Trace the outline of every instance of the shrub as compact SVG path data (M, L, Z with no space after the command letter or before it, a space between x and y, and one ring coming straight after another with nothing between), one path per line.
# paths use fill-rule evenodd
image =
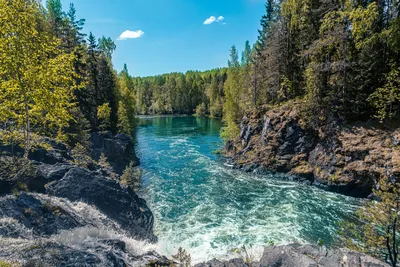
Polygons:
M374 190L374 195L379 200L366 202L365 206L359 209L356 214L359 220L359 223L349 222L341 222L340 234L345 245L351 249L369 254L375 257L379 257L385 260L395 267L400 259L399 254L400 244L399 240L400 234L400 197L400 182L393 177L385 177L379 183L379 190Z
M207 110L206 104L204 103L200 104L196 107L196 116L198 116L202 117L206 116Z
M121 183L131 188L132 188L132 190L136 191L139 189L140 185L140 178L142 174L142 173L141 169L135 167L132 161L131 161L129 165L130 166L127 166L122 175L120 179L121 179Z
M114 171L112 167L108 161L107 157L105 157L104 153L102 153L98 161L98 165L101 166L102 169L106 174L107 175L113 179L117 179L118 176Z
M74 164L80 167L87 168L88 168L89 165L93 163L93 161L89 155L89 153L86 147L84 147L81 143L77 143L71 152L74 160Z

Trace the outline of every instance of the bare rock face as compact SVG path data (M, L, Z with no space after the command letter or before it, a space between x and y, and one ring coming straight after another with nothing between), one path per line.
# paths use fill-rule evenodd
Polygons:
M346 249L328 250L325 248L308 245L290 244L292 245L273 247L267 247L264 252L263 256L258 266L261 267L268 267L272 266L281 267L312 267L316 266L325 267L362 267L366 266L383 267L387 267L388 265L367 255Z
M114 136L109 132L97 132L91 134L91 139L92 147L91 156L94 160L98 160L103 153L111 165L113 169L117 174L121 175L126 167L132 162L133 162L136 167L139 163L139 160L136 156L133 143L131 137L124 134L118 134Z
M329 250L324 247L320 247L308 245L290 244L290 245L266 247L260 262L245 263L241 258L223 262L215 259L206 263L202 263L195 266L196 267L367 267L389 267L389 265L367 255L346 249Z
M118 223L127 233L135 238L155 242L156 238L153 233L153 225L154 221L153 214L147 206L145 200L139 197L131 189L123 187L115 180L97 174L81 168L73 168L63 178L50 184L47 188L47 194L67 199L71 201L80 201L94 206L111 219Z
M278 108L269 109L265 107L248 114L244 117L240 126L241 132L239 139L228 142L225 148L226 155L232 158L237 168L241 168L247 171L256 171L265 170L290 173L302 180L331 191L358 197L367 197L372 191L377 182L383 175L396 176L400 175L400 128L370 122L347 125L334 125L317 133L308 131L300 117L301 103L291 103Z

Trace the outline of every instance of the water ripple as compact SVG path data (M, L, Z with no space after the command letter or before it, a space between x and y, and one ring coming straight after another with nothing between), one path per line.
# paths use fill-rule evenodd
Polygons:
M141 126L137 131L138 151L144 171L143 182L143 193L155 216L155 232L159 239L158 249L161 254L172 255L180 246L192 253L193 262L205 261L215 257L223 259L232 256L232 250L243 245L252 246L253 253L258 255L269 241L279 244L294 242L303 242L316 243L318 239L324 240L325 244L332 244L336 238L336 225L338 221L351 217L359 203L355 199L327 192L314 188L285 180L285 175L258 175L245 173L228 168L211 152L217 148L216 144L220 143L219 132L220 123L206 119L183 117L178 118L166 117L160 118L141 118Z

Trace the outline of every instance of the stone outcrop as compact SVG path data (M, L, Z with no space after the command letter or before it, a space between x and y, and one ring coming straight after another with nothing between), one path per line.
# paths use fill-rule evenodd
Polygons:
M73 168L61 179L50 184L47 188L47 194L67 199L71 201L81 201L95 207L109 218L116 222L129 234L135 238L140 239L145 239L155 242L156 238L153 233L153 224L154 220L153 215L143 199L139 198L130 188L123 187L116 181L85 169L79 168Z
M18 146L5 145L0 143L0 195L10 193L18 184L22 184L26 185L28 190L34 192L45 193L45 185L56 180L60 180L70 169L74 168L75 163L70 151L65 144L61 143L49 138L45 137L41 140L48 149L40 148L40 147L32 149L28 155L29 163L22 162L23 149ZM112 168L112 172L121 175L127 166L132 162L137 166L139 161L135 154L133 141L131 137L123 134L118 134L114 136L109 132L91 133L92 148L90 157L94 160L88 167L91 171L96 171L104 175L110 174L109 170L102 170L102 166L96 164L102 154L106 157ZM10 173L9 167L18 166L16 173Z
M17 265L23 267L37 267L35 266L46 267L81 266L102 267L106 266L115 267L160 266L170 266L161 264L169 262L165 257L159 255L155 252L149 252L143 255L134 255L125 249L126 245L124 241L109 239L104 239L92 244L88 243L85 249L68 246L55 242L47 240L31 244L18 244L20 249L11 250L7 248L4 250L0 250L0 258L7 259L18 259L22 263Z
M58 206L51 202L46 202L34 195L23 193L18 196L11 195L0 198L0 214L1 218L7 218L7 220L13 220L13 223L4 222L0 223L0 237L10 237L15 238L26 237L26 233L22 233L24 229L29 229L35 237L47 237L55 234L62 230L68 230L88 224L85 218L79 218L70 212L59 206Z
M370 122L347 125L330 125L328 129L322 129L317 133L308 131L300 117L301 103L291 103L280 107L271 109L266 107L250 113L243 118L240 126L241 132L239 138L226 144L225 150L226 154L233 162L235 166L249 172L263 172L268 171L285 172L295 175L300 180L333 191L357 197L368 197L376 183L382 176L387 175L391 176L400 174L400 129L395 126L386 125L375 122Z
M195 267L367 267L388 267L390 266L378 260L364 254L346 249L339 249L329 250L324 247L318 247L309 245L291 244L290 245L266 247L260 262L255 262L247 263L241 259L236 259L223 262L224 261L213 260L209 262L195 265Z
M68 148L62 144L46 138L45 143L49 145L49 149L35 148L29 155L27 162L22 159L22 149L5 145L0 146L0 260L19 262L21 266L142 266L169 262L169 260L152 251L143 255L137 254L135 249L128 249L124 239L133 239L152 243L158 240L153 232L153 215L145 201L129 188L121 185L118 180L118 176L108 177L100 165L95 164L89 169L78 167ZM132 140L123 134L115 137L99 138L94 146L95 153L104 153L108 160L115 163L112 168L120 173L131 161L138 162L133 150Z
M10 194L14 191L25 191L41 193L63 198L72 201L80 201L94 206L111 219L117 222L131 236L140 239L153 241L157 240L153 233L153 216L145 201L129 188L122 186L118 180L105 176L100 166L96 166L96 171L91 171L74 165L74 159L65 145L48 138L42 140L48 145L49 149L38 148L31 151L27 163L21 157L23 151L19 148L0 144L0 195ZM51 213L47 213L39 201L30 196L23 194L17 198L6 197L1 199L0 206L0 216L12 218L25 218L24 225L29 228L35 223L23 216L25 211L30 210L39 218L49 218L50 222L53 218ZM132 139L123 135L118 135L114 138L105 139L106 146L105 151L114 149L116 154L124 152L114 160L123 163L122 158L133 149ZM136 158L135 154L129 158ZM107 155L112 155L110 150ZM55 227L55 231L59 228Z
M126 167L132 162L133 162L135 166L139 165L139 160L136 156L133 143L130 137L124 134L118 134L114 136L109 132L98 132L92 133L90 138L92 145L91 156L94 160L98 160L103 153L112 167L115 173L121 175Z

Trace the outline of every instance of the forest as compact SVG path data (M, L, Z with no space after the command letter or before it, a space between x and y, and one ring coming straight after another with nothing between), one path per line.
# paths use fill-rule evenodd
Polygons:
M76 10L73 4L70 5L68 11L64 12L60 0L48 0L44 8L40 2L23 0L0 1L0 102L1 138L4 143L24 144L26 154L35 143L35 137L42 135L53 137L66 142L72 147L79 145L84 148L88 148L88 136L89 131L108 130L130 134L134 126L135 104L135 97L130 87L131 81L126 70L117 75L111 63L112 54L116 47L112 40L103 36L97 39L91 32L88 36L82 32L85 20L76 17ZM11 32L14 38L10 37Z
M261 20L261 27L258 38L251 51L248 61L238 62L238 53L233 45L231 50L226 82L224 86L224 119L227 123L226 136L231 139L238 135L238 123L245 111L264 104L277 105L295 99L304 100L303 118L308 128L315 130L334 121L348 122L374 118L382 120L394 118L399 108L400 92L400 65L400 5L398 1L343 1L293 0L281 1L267 0L265 7L266 11ZM248 47L243 53L248 54Z
M400 81L400 4L396 1L321 1L317 0L285 1L267 0L265 6L265 14L262 18L257 41L252 45L247 40L243 53L238 52L235 45L230 48L228 68L202 72L175 73L145 78L132 78L138 114L157 114L180 113L204 115L223 118L227 125L223 134L228 139L234 139L239 133L238 125L242 117L247 111L263 105L278 105L296 99L300 99L305 102L303 116L309 128L314 130L333 121L343 121L366 120L374 118L381 120L390 119L395 116L399 108L400 93L399 89Z
M1 71L2 75L0 99L3 103L0 112L4 128L13 133L8 138L17 138L20 128L26 129L25 135L31 132L56 136L67 138L70 144L84 143L82 132L104 129L129 133L133 127L135 114L196 114L200 116L222 117L226 124L223 136L232 140L238 133L238 125L245 112L263 105L278 105L294 99L305 101L303 114L308 126L314 130L330 121L367 120L371 118L389 119L396 115L400 98L400 18L398 1L321 1L317 0L287 1L267 0L265 6L265 14L262 18L257 41L252 45L248 40L241 54L233 45L230 50L228 67L201 72L173 73L151 77L133 77L129 75L127 66L118 74L112 67L112 53L117 48L112 39L103 36L98 39L92 34L83 34L84 19L77 19L73 3L65 13L59 0L48 0L45 8L35 1L2 1L2 18L4 26L1 30ZM60 104L52 108L42 101L49 98ZM22 38L7 38L7 32L19 32ZM4 88L15 88L12 96ZM22 35L25 31L34 32L33 36ZM32 69L41 75L33 75ZM17 9L24 11L14 14ZM37 60L28 62L31 57ZM11 66L24 66L16 69Z
M261 19L257 42L253 44L247 41L242 52L238 51L235 45L231 46L227 67L205 71L189 71L185 73L173 73L149 77L134 77L129 74L127 64L119 74L113 67L112 56L116 48L114 41L109 37L85 34L83 30L85 20L76 16L76 9L72 3L65 12L59 0L47 0L45 4L35 0L0 0L0 143L24 148L24 158L44 135L66 143L71 148L86 154L90 148L89 139L90 132L103 131L133 135L137 114L184 114L222 118L225 124L221 134L226 141L238 138L240 121L247 112L263 106L278 106L290 101L299 101L303 102L301 115L307 129L316 132L321 128L331 124L372 120L383 122L399 119L400 97L400 2L395 0L265 0L265 14ZM397 180L380 185L381 191L375 193L382 201L369 204L361 220L368 222L366 234L370 247L378 245L380 250L387 248L388 261L395 267L399 257L399 244L397 240L399 229L399 184ZM375 256L368 247L363 250Z

